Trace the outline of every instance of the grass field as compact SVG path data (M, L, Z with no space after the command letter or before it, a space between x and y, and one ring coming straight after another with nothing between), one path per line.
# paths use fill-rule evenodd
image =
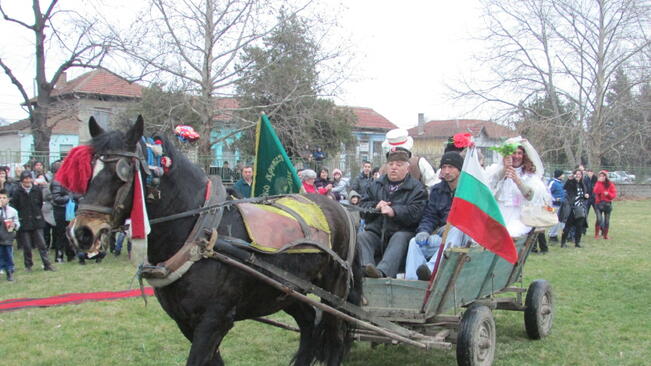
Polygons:
M497 331L496 365L651 365L651 268L649 262L651 211L651 200L617 202L614 208L610 241L594 240L590 234L584 241L584 249L551 247L549 255L531 255L525 267L525 285L535 279L544 278L552 284L555 296L556 310L552 335L540 341L530 341L524 331L522 312L495 311ZM141 298L0 313L0 365L184 365L190 344L177 329L175 324L162 310L153 297L146 307ZM137 287L133 277L135 270L124 257L108 258L100 264L79 265L72 263L59 265L56 273L37 271L27 273L23 271L22 256L19 252L15 284L0 280L0 300L24 297L43 297L72 292L113 291ZM298 344L297 334L250 321L237 323L222 345L222 353L227 365L287 365ZM354 344L345 365L456 365L454 351L423 351L407 346L382 346L372 349L367 343ZM289 322L290 317L278 313L274 318Z

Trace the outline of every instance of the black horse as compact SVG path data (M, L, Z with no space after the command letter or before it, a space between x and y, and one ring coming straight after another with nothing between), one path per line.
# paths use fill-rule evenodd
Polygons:
M319 315L313 306L288 296L239 269L213 259L202 259L195 263L181 278L166 286L155 289L155 294L163 309L173 318L184 335L192 343L187 365L223 365L218 346L235 321L263 316L283 310L293 317L300 328L300 346L292 361L296 365L308 365L319 362L329 365L339 365L351 341L349 325L340 319L327 313ZM95 160L93 174L76 219L70 225L69 232L73 242L83 251L92 252L99 250L102 234L117 222L123 222L129 212L129 207L107 211L91 209L95 207L115 207L116 196L123 197L119 190L124 184L124 156L133 169L138 144L143 133L142 117L127 131L104 131L91 116L89 123L92 150ZM172 161L172 167L160 178L160 199L146 205L150 220L199 208L204 204L207 178L203 171L194 165L168 141L163 138L163 149ZM358 305L361 298L361 277L358 265L353 266L353 281L348 281L330 255L322 253L264 255L265 260L338 296L348 294L348 301ZM150 263L160 263L174 255L181 247L193 228L197 215L152 225L148 240L148 259ZM304 195L323 209L331 231L331 247L344 261L348 255L350 233L346 214L336 202L319 195ZM218 229L219 235L229 235L246 241L250 241L239 210L226 207ZM128 197L132 197L133 187L129 187Z

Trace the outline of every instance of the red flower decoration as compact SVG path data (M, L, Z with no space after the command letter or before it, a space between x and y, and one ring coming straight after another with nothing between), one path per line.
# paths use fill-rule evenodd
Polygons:
M472 140L472 134L468 133L458 133L453 136L453 142L455 147L460 148L464 148L469 147L474 145L473 141Z

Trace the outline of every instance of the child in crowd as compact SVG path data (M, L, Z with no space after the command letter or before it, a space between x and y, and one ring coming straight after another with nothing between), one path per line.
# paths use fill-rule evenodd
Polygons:
M16 231L20 226L17 210L8 205L9 198L6 190L2 189L0 191L0 268L5 271L8 281L14 281L14 270L15 268L13 258L13 243Z
M356 210L350 210L349 212L353 221L358 232L364 231L364 226L365 221L360 216L360 212ZM358 206L361 200L361 197L356 191L352 190L349 193L349 204L354 206Z

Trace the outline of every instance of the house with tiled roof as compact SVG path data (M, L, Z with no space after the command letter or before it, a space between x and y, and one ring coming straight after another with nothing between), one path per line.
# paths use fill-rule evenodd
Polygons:
M51 105L47 123L53 128L50 143L50 162L62 157L73 147L90 139L87 123L91 115L105 128L109 127L113 119L126 109L128 105L139 100L142 94L142 86L128 81L121 77L105 69L99 68L68 81L65 72L58 80L51 95L53 101ZM17 163L27 161L33 154L33 140L29 120L23 120L0 127L0 144L3 148L4 153L11 156L4 157L0 155L0 163ZM31 102L36 103L35 97Z
M352 129L352 133L356 141L354 148L354 156L350 157L353 161L343 161L336 164L345 171L347 167L359 165L362 160L367 160L381 162L382 152L381 144L384 140L386 132L391 129L397 128L397 126L380 114L371 108L363 107L350 107L344 106L343 108L348 108L352 111L356 118L356 122ZM215 105L218 112L215 118L221 125L228 126L233 122L233 113L238 110L239 104L236 98L215 98ZM232 143L232 139L237 136L232 136L225 140L226 144L220 143L213 145L212 150L214 155L213 164L221 166L224 161L229 161L231 166L237 163L241 156L239 152L228 148ZM214 140L219 139L231 134L232 130L227 127L221 131L213 131L211 135Z
M381 145L385 138L386 132L392 129L398 128L397 126L372 108L362 107L346 107L351 109L357 119L356 123L352 130L352 134L356 138L357 142L355 149L355 156L358 163L364 160L372 161L376 165L381 164L383 152Z
M53 91L52 96L56 103L63 105L69 110L69 122L77 121L78 127L78 134L81 141L87 141L90 137L87 126L87 122L92 115L103 128L109 128L115 118L127 109L129 105L140 100L143 87L127 80L103 68L99 68L68 81L65 74L58 81Z
M435 120L425 122L422 114L419 114L419 121L418 126L408 129L409 135L414 139L413 152L418 155L427 157L432 162L438 161L442 155L446 144L450 137L458 133L472 133L476 145L484 155L485 159L485 164L489 164L493 162L498 158L497 153L487 148L498 145L508 138L517 136L517 132L513 129L489 120L469 119Z

